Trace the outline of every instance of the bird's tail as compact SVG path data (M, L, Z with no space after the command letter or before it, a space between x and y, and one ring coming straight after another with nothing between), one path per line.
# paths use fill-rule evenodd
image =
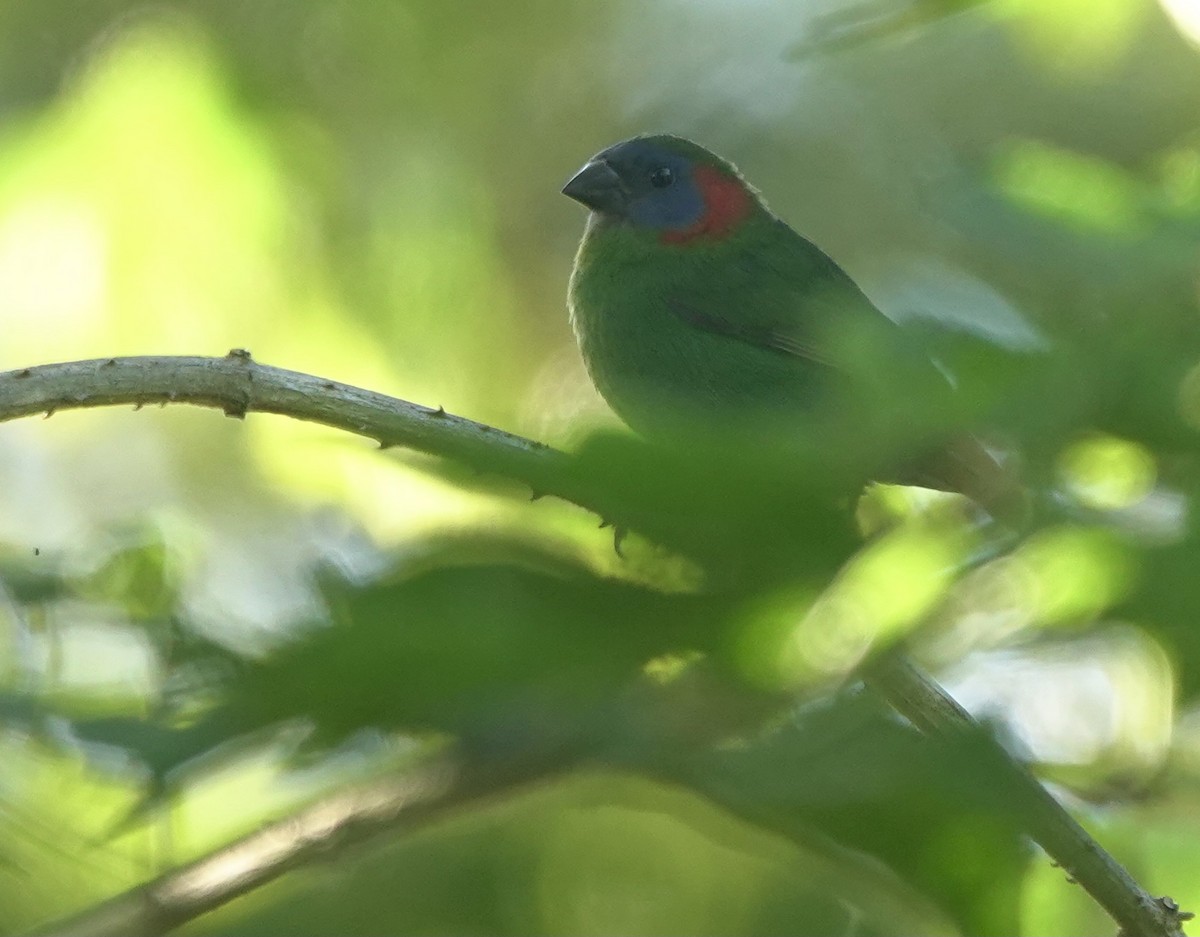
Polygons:
M1002 523L1014 527L1022 527L1028 521L1031 509L1029 496L1015 468L994 456L977 437L963 433L913 462L901 482L965 495Z

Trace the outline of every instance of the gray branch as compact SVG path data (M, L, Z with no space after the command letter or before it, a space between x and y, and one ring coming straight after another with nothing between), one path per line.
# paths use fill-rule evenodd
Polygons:
M1062 869L1076 882L1121 926L1120 937L1183 937L1182 923L1192 917L1168 897L1155 898L1142 888L1115 858L1102 848L1027 769L1007 755L994 738L987 737L985 751L994 770L987 773L996 780L996 789L1016 813L1023 828ZM901 654L894 652L881 655L864 673L865 681L920 730L930 736L951 736L968 732L981 733L981 726L940 685Z
M524 758L498 763L471 763L452 750L402 775L340 792L201 858L34 933L47 937L158 937L293 870L331 860L351 849L386 834L411 831L496 794L510 794L516 789L553 776L567 766L550 759Z
M595 510L595 499L571 476L569 456L530 440L451 414L330 380L258 364L246 352L235 350L223 358L161 357L116 358L48 365L0 373L0 421L84 407L181 403L213 407L240 418L251 412L275 413L327 425L376 440L382 446L402 446L451 459L527 484L533 489ZM347 806L343 823L329 823L320 806L109 902L54 931L63 934L160 934L319 855L334 837L360 838L368 833L443 812L451 806L527 779L520 771L500 772L484 783L477 777L403 782L390 796ZM1005 756L1005 785L1016 791L1021 818L1029 834L1115 919L1124 937L1181 937L1185 914L1169 899L1150 896L1064 809L1027 771ZM891 657L868 673L870 683L921 730L932 734L959 732L974 722L932 679L903 659ZM290 841L280 830L296 832Z
M246 351L234 350L222 358L182 356L109 358L45 365L0 373L0 422L40 414L47 416L69 409L129 405L139 408L152 405L183 404L214 408L239 419L252 412L272 413L333 427L378 441L381 447L403 447L447 458L525 483L540 494L552 494L587 507L588 496L570 481L565 454L538 443L450 413L335 381L256 363Z

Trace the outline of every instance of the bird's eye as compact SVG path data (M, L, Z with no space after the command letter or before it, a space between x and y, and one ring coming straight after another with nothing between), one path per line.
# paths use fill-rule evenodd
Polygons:
M650 173L649 178L652 186L659 188L664 188L671 185L674 177L672 171L669 167L663 166L655 169Z

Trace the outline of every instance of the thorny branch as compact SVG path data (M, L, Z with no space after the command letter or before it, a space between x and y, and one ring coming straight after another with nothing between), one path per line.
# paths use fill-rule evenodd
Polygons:
M599 508L593 496L570 472L570 457L542 444L451 414L323 378L257 364L246 351L234 350L224 357L127 357L54 364L0 373L0 422L62 410L103 406L181 403L217 408L239 419L252 412L273 413L327 425L376 440L382 447L401 446L450 459L524 483L540 494L551 494L592 510ZM409 778L388 798L347 807L345 822L319 824L289 844L279 842L275 826L117 898L55 929L60 934L162 933L306 862L332 837L351 838L444 812L448 808L532 779L525 765L491 773L491 784L448 765L440 785ZM1181 923L1190 918L1169 899L1150 896L1062 807L1025 769L1013 762L997 745L994 752L1021 804L1021 818L1029 834L1119 923L1122 937L1182 937ZM973 720L935 682L901 657L889 654L867 671L867 681L922 731L935 735L963 731ZM312 812L285 821L295 830L318 816Z

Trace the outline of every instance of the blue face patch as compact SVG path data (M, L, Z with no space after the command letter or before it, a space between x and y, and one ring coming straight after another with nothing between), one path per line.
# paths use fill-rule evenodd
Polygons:
M686 229L698 223L706 214L707 206L693 175L691 162L687 157L665 150L646 141L635 139L615 146L598 155L619 175L629 197L625 217L635 225L660 230ZM669 184L663 184L669 178Z

